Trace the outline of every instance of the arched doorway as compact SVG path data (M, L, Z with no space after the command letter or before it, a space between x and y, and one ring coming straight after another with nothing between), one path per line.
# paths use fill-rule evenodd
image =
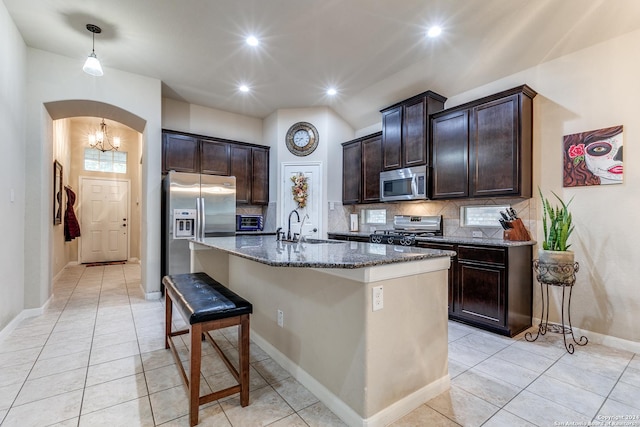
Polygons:
M141 255L143 246L140 205L143 201L142 190L142 182L145 178L142 172L142 150L146 121L140 117L119 107L102 102L87 100L65 100L45 103L44 107L49 114L53 125L52 139L55 158L61 157L68 166L66 170L65 185L70 185L76 192L79 200L82 178L92 174L77 169L82 169L82 159L77 158L83 154L83 133L95 126L104 118L115 131L127 135L128 153L131 157L126 163L133 168L126 178L135 185L128 200L132 215L129 224L134 243L132 252L130 244L127 254L132 253L131 259L139 259L144 263L144 259ZM53 226L51 242L51 271L53 276L69 262L81 261L78 241L82 239L81 237L75 242L65 242L61 227ZM80 210L78 214L82 218L82 207L77 205Z

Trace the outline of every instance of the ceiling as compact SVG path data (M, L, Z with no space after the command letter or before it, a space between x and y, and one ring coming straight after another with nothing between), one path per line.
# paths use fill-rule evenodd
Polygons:
M28 46L77 59L79 69L91 49L91 34L84 28L88 22L99 25L104 32L96 36L95 51L107 73L112 68L160 79L164 97L250 116L264 118L279 109L330 106L356 130L378 123L380 109L425 90L432 90L446 96L451 96L569 53L640 28L640 0L192 0L2 0ZM425 29L434 23L443 26L443 33L437 40L424 37ZM262 40L258 47L248 46L244 40L251 33ZM250 93L241 93L237 88L242 82L251 88ZM330 85L339 91L333 98L325 94Z

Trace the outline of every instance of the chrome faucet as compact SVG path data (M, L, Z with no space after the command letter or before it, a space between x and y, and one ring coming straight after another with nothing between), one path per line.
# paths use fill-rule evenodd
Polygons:
M291 240L291 217L293 213L295 213L297 218L298 222L300 221L300 217L299 214L296 209L295 209L291 211L288 217L288 225L287 236L287 240Z
M309 218L309 213L305 214L301 222L298 239L299 242L304 240L303 232L303 228L305 221L305 220Z

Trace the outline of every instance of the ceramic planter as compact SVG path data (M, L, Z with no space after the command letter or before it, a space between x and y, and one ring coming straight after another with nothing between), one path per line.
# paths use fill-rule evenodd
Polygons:
M541 282L557 284L572 284L575 278L574 259L574 251L555 251L540 249L538 253L539 267L538 275L537 279Z

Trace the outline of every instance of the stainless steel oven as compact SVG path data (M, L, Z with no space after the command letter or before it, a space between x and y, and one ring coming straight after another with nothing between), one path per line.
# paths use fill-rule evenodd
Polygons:
M380 198L382 202L390 201L427 200L427 166L417 166L419 167L406 168L388 171L384 171L380 173Z

